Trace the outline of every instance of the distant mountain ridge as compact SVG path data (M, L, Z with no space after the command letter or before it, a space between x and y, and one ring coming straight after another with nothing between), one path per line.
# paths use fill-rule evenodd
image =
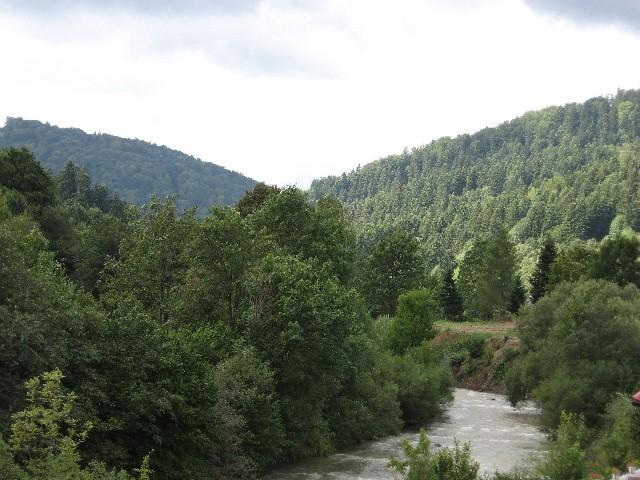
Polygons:
M177 195L179 208L198 207L203 214L210 205L233 205L247 192L255 186L256 181L241 174L172 149L136 139L128 139L106 134L88 134L78 128L61 128L37 121L8 117L4 127L0 129L0 147L28 147L44 167L58 173L68 161L87 169L96 184L103 184L129 202L139 205L145 203L154 195L160 196Z
M353 220L361 246L368 246L395 229L404 229L418 236L426 260L430 266L449 266L471 241L505 226L517 244L521 256L534 255L541 238L548 235L563 243L578 240L600 239L611 231L630 227L640 232L640 90L620 91L614 96L593 98L581 104L574 103L530 112L493 128L486 128L476 133L441 138L423 146L378 160L348 173L315 180L310 187L311 200L331 194L344 202Z

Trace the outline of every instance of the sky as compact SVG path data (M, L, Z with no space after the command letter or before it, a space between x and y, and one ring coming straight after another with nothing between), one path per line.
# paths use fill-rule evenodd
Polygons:
M56 125L135 138L169 146L267 183L307 187L314 178L341 173L379 158L416 147L445 135L453 136L496 125L530 110L616 93L618 89L640 88L640 0L130 0L0 0L0 124L6 116L40 120Z

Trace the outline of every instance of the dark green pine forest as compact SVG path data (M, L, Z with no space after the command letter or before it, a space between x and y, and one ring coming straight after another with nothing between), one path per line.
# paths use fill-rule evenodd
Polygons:
M542 423L552 435L549 451L533 471L495 476L502 480L578 480L597 478L640 458L640 412L628 399L640 386L640 91L620 91L616 96L532 112L501 126L446 139L372 163L351 173L314 182L310 192L267 185L240 178L227 197L202 175L189 201L149 181L147 167L167 172L167 185L201 163L163 147L10 119L1 140L39 137L30 147L0 147L0 480L109 480L252 479L279 466L427 424L447 407L456 381L489 362L486 374L503 389L514 406L531 399L540 403ZM466 447L430 458L425 437L420 446L407 448L409 463L395 462L405 478L477 479L477 466L461 477L463 465L472 466ZM448 327L481 320L514 320L512 337L468 333Z
M210 205L233 205L242 197L245 191L250 189L257 183L249 178L209 162L205 162L173 149L138 140L126 139L106 134L88 134L77 128L61 128L40 122L18 118L7 118L5 125L0 131L0 147L26 147L35 154L37 159L45 168L57 173L70 161L86 169L97 184L104 185L128 202L140 205L148 202L154 194L163 198L169 195L177 195L177 204L179 208L199 207L204 213Z
M597 97L580 104L569 104L528 113L494 128L486 128L474 134L436 140L424 146L379 160L345 174L313 181L309 194L314 201L330 194L342 201L358 235L358 244L365 249L399 228L419 238L421 252L429 267L452 268L456 256L469 247L469 243L482 236L491 235L504 226L517 245L518 257L524 260L523 273L527 278L531 274L540 239L546 235L561 243L577 240L601 239L613 229L640 228L640 90L620 91L613 97Z

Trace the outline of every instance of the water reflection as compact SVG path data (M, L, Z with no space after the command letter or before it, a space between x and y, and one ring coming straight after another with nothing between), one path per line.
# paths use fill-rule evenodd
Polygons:
M511 407L503 396L494 394L457 389L453 403L441 420L431 425L428 431L433 446L453 446L455 437L460 443L471 442L472 456L480 463L482 472L507 471L526 462L545 448L545 436L538 428L538 411L531 406L516 410ZM386 467L390 457L401 455L401 440L406 437L411 443L417 443L418 432L405 432L401 435L387 437L381 440L367 443L342 453L323 458L309 460L271 473L264 478L271 480L293 480L314 479L367 480L394 479L394 474Z

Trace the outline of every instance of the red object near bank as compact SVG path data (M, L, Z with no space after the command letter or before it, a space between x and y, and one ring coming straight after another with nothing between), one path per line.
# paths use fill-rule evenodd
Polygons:
M639 391L632 397L632 401L633 405L638 406L640 406L640 391Z

